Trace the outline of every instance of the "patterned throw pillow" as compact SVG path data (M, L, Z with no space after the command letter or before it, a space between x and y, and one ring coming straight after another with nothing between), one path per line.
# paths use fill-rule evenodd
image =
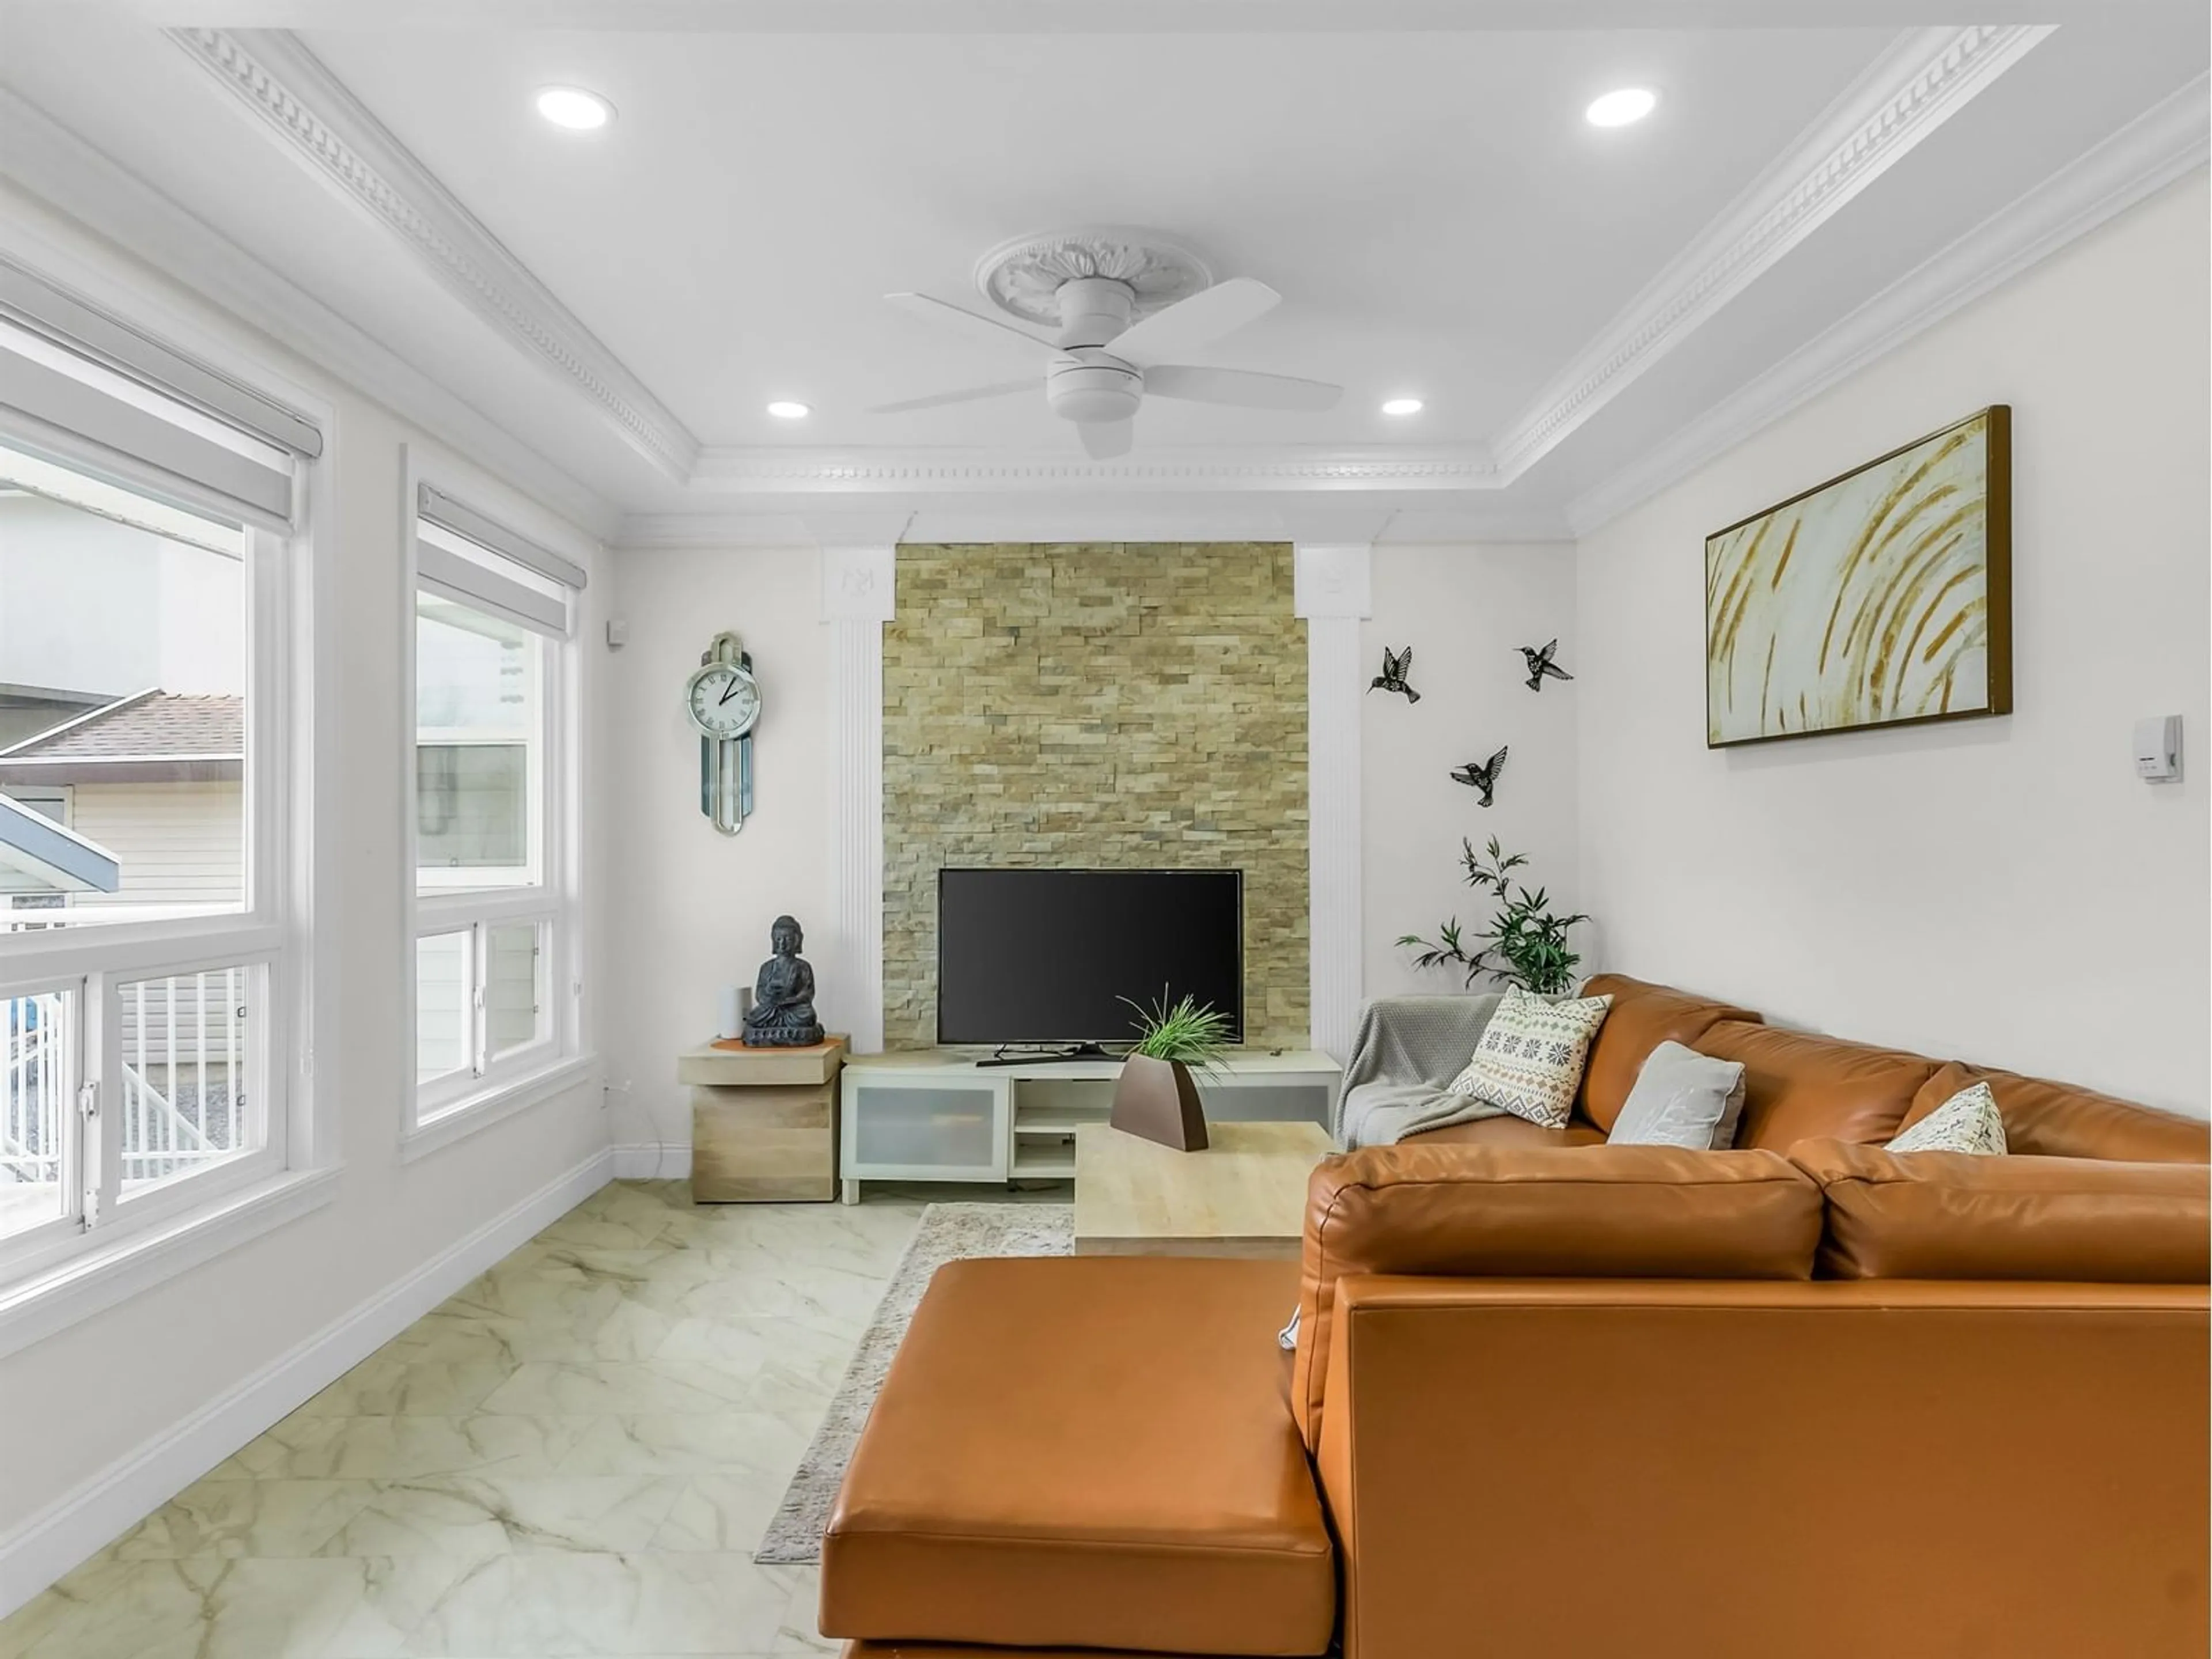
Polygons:
M2003 1156L2008 1152L2002 1117L1993 1095L1987 1084L1977 1083L1958 1092L1933 1113L1888 1142L1885 1150L1892 1152L1944 1152Z
M1508 989L1486 1028L1467 1066L1449 1084L1448 1092L1489 1103L1546 1128L1565 1127L1569 1120L1592 1039L1610 1007L1611 995L1553 1002L1515 987Z

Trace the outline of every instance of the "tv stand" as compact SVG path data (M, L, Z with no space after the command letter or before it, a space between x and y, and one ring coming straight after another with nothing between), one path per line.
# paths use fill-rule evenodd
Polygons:
M921 1049L848 1057L839 1086L839 1172L844 1201L857 1202L862 1180L981 1182L1073 1179L1073 1131L1080 1124L1106 1122L1122 1061L1111 1053L1013 1055L942 1049ZM1331 1121L1341 1069L1327 1054L1245 1045L1195 1079L1207 1116L1213 1121Z
M1002 1045L991 1055L974 1062L979 1067L1003 1067L1018 1066L1060 1064L1091 1060L1110 1061L1121 1059L1094 1041L1055 1048L1048 1047L1012 1053L1008 1045Z

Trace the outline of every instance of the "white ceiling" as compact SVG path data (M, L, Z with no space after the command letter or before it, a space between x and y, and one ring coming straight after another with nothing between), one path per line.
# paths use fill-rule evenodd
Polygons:
M1352 493L1420 533L1560 532L1739 414L1805 381L1806 347L1934 283L1929 260L2077 196L2111 203L2202 155L2206 16L2198 4L2043 8L2069 20L2042 39L1999 31L1970 51L1889 8L1791 0L1792 28L1405 30L1437 14L1408 0L1296 0L1299 32L980 33L963 6L916 0L942 27L880 33L869 5L822 0L825 33L790 33L788 7L696 0L540 5L535 15L638 28L421 27L406 3L118 7L0 0L0 83L21 96L0 167L129 244L176 234L100 202L59 125L480 413L506 452L488 462L572 477L645 537L726 534L740 519L866 504L985 525L1009 505L1078 520L1143 510L1225 525ZM1008 236L1092 222L1153 227L1284 294L1278 311L1204 355L1204 361L1342 381L1344 403L1319 416L1147 403L1127 465L1089 465L1041 394L898 416L868 416L866 405L1020 373L893 313L880 295L914 287L976 307L975 258ZM256 58L380 184L343 190L223 66ZM621 111L602 135L559 134L532 112L531 93L554 81L593 87ZM1660 109L1638 127L1601 132L1580 118L1595 93L1631 82L1659 89ZM295 23L301 33L179 45L155 25L216 21ZM1409 422L1380 415L1382 398L1410 392L1428 404ZM1472 3L1456 15L1527 22L1527 7ZM2069 165L2163 103L2163 112L2068 174ZM813 405L803 424L765 416L774 397ZM458 280L424 224L474 262ZM1608 15L1578 0L1551 15ZM520 16L498 0L473 18Z
M793 434L762 410L775 396L811 403L811 442L1075 447L1042 397L885 417L860 412L875 403L1007 376L1006 362L921 327L881 303L884 291L914 288L974 305L976 257L1010 236L1084 222L1152 226L1200 249L1219 274L1260 276L1285 295L1278 311L1207 355L1223 363L1341 380L1349 395L1319 417L1155 403L1140 417L1144 445L1389 442L1403 436L1376 405L1401 387L1427 397L1421 435L1430 441L1482 441L1701 223L1887 43L1886 30L1799 34L1449 37L1413 46L1400 37L1158 37L1054 38L544 35L446 38L431 55L392 35L311 33L307 45L709 444L787 443ZM573 81L605 91L623 115L600 139L563 143L529 108L534 87ZM1665 84L1668 104L1642 131L1601 132L1580 118L1591 96L1621 82Z

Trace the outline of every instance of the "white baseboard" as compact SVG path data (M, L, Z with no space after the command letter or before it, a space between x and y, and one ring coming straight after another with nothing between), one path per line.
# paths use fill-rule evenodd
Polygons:
M615 1175L616 1150L604 1148L280 1357L221 1396L0 1539L0 1619L6 1616L167 1501L607 1182Z
M635 1180L682 1180L690 1177L692 1150L688 1143L646 1142L615 1145L611 1149L614 1178Z

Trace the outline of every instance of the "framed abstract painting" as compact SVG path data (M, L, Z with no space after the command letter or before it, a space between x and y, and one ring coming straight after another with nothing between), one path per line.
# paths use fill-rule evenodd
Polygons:
M1996 404L1708 536L1705 550L1708 748L1813 734L2006 714L2011 712L2010 409Z

